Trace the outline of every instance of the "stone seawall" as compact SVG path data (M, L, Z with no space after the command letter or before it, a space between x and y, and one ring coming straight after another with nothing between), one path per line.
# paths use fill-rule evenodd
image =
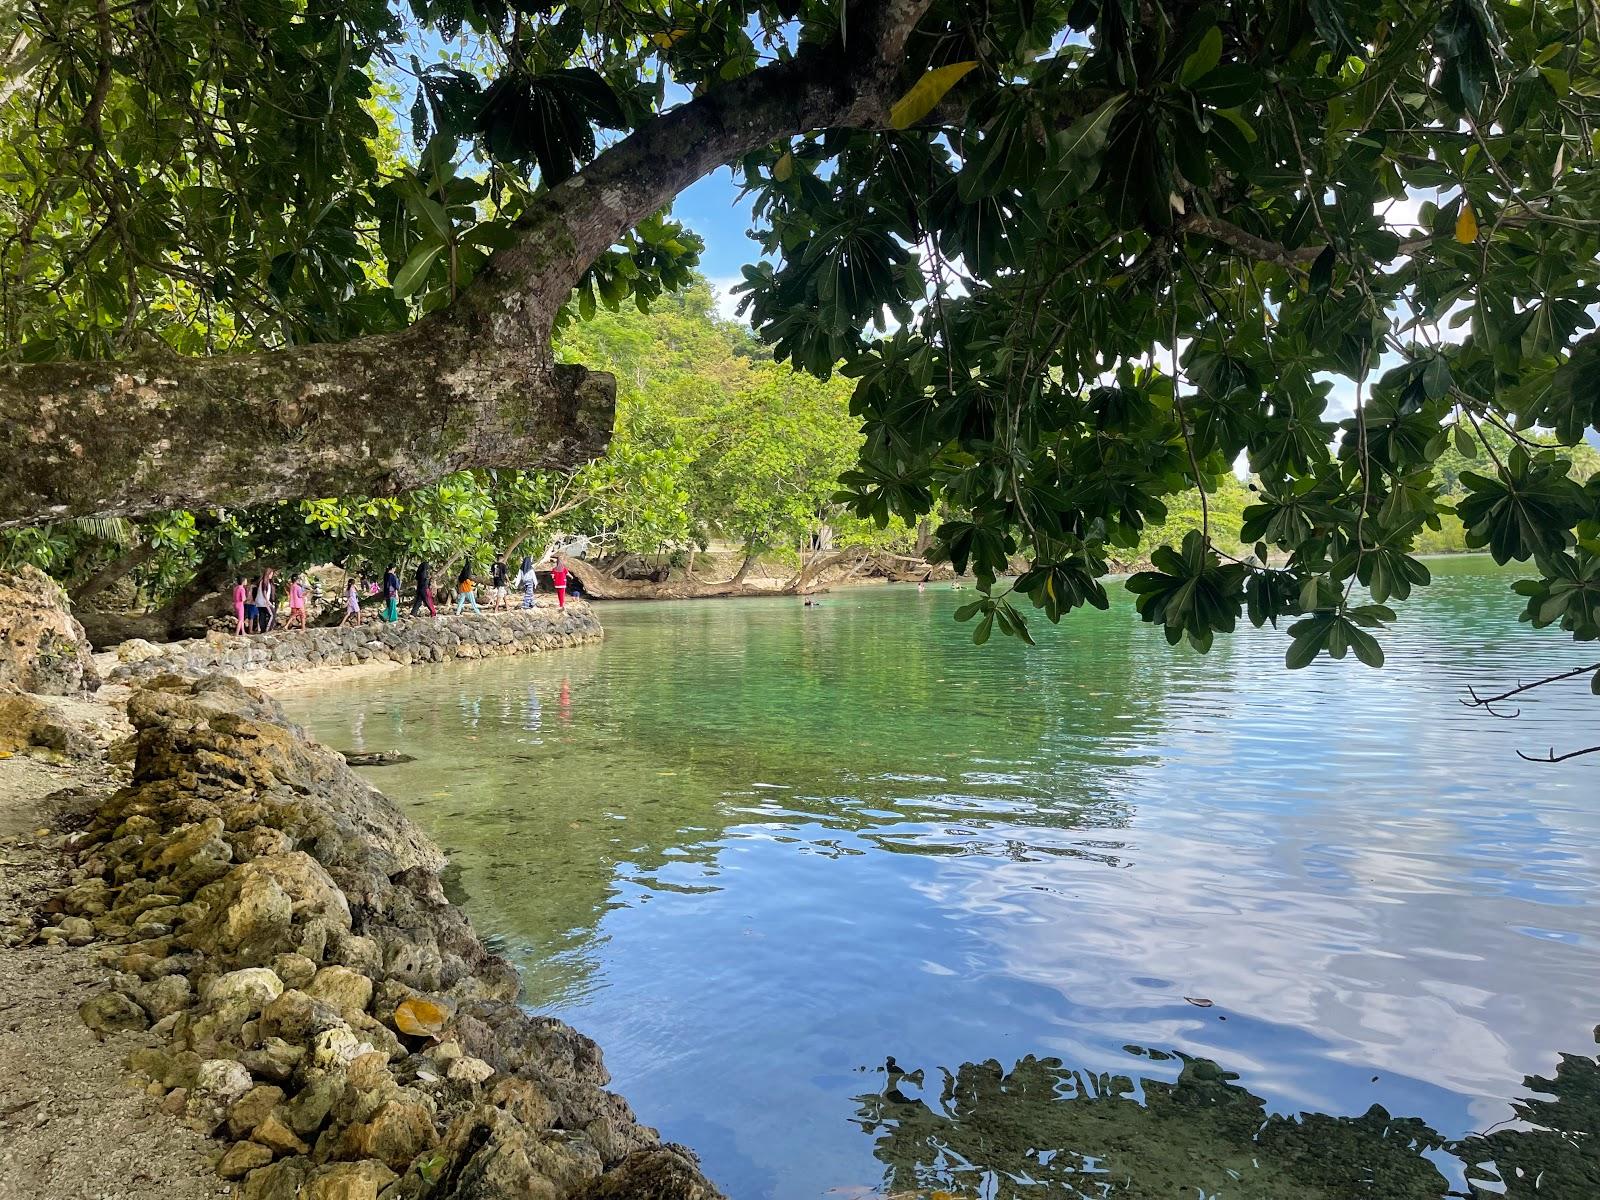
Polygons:
M131 683L165 674L197 675L218 672L248 677L265 673L286 673L306 668L381 663L411 664L521 654L573 646L599 640L603 635L601 624L587 604L572 601L564 611L551 606L489 614L407 619L391 624L373 621L359 627L311 629L242 636L213 634L205 638L160 645L141 641L128 642L95 658L106 682Z
M127 711L137 735L132 781L95 806L67 847L76 859L70 888L50 903L36 937L96 946L112 987L84 1001L81 1015L97 1031L148 1030L157 1040L129 1060L167 1113L218 1140L218 1173L241 1182L241 1200L513 1200L712 1200L717 1195L685 1149L663 1144L606 1085L598 1046L559 1021L528 1015L515 1003L519 983L512 965L487 950L440 886L444 854L387 799L295 726L266 694L215 674L199 680L168 678L133 689Z

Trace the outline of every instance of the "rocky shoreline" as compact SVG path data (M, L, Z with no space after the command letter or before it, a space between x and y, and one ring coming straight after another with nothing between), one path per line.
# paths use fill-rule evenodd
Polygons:
M485 947L441 888L444 853L336 753L313 742L266 693L221 672L282 672L361 661L415 662L509 654L594 641L601 627L587 607L184 643L102 665L116 682L88 700L97 668L54 586L33 572L0 583L0 772L0 829L7 870L0 896L0 1046L24 1062L0 1084L0 1194L34 1198L234 1195L247 1200L591 1200L716 1200L689 1150L662 1142L607 1085L599 1046L561 1022L522 1010L516 969Z
M149 1030L155 1043L133 1051L128 1063L163 1110L192 1130L219 1138L217 1170L248 1200L496 1200L500 1197L701 1199L717 1196L686 1149L664 1144L611 1092L597 1045L557 1020L530 1016L518 1007L516 970L485 948L439 886L443 854L379 792L287 721L271 697L220 675L194 680L169 675L132 692L126 709L134 730L132 781L79 811L81 828L68 837L69 885L10 940L88 945L106 969L109 987L83 1001L79 1013L95 1031Z
M530 653L580 645L600 640L604 630L590 607L582 601L571 601L564 610L552 604L488 614L403 619L393 624L374 622L351 628L322 627L244 636L221 634L170 643L130 641L94 657L95 667L108 683L130 683L169 674L199 675L220 672L249 680L318 668L380 664L404 665Z

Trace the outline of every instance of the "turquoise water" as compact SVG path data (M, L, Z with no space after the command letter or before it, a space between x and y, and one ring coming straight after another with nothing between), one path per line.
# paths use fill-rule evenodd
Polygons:
M949 613L972 593L902 587L840 591L809 611L790 599L602 606L606 643L541 657L437 667L342 681L294 697L290 711L338 749L404 749L419 761L367 772L451 852L450 888L525 974L524 1001L597 1037L617 1083L644 1120L697 1149L710 1176L734 1197L863 1196L942 1189L973 1196L1429 1196L1462 1189L1485 1148L1438 1145L1507 1120L1529 1074L1551 1074L1562 1051L1592 1057L1600 1003L1600 760L1537 767L1514 754L1600 741L1600 706L1582 680L1535 694L1512 722L1461 706L1463 692L1594 660L1555 632L1519 626L1507 576L1480 558L1435 562L1436 579L1389 637L1384 671L1335 662L1285 674L1282 633L1248 631L1202 656L1173 649L1121 604L1039 632L1039 646L972 646ZM1426 1122L1427 1133L1316 1118L1280 1126L1338 1162L1309 1167L1302 1147L1272 1151L1257 1128L1267 1113L1360 1117L1373 1105ZM1514 1175L1497 1149L1512 1195L1600 1196L1595 1163ZM1584 1102L1600 1115L1600 1078L1583 1077ZM1405 1142L1398 1175L1379 1160Z

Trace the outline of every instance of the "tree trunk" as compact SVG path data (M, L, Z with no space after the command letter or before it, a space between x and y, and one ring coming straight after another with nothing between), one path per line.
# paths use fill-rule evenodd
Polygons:
M286 498L395 494L467 467L571 467L601 453L611 433L615 388L610 376L553 363L550 338L554 321L583 273L623 235L706 173L778 138L836 125L880 129L899 90L905 42L930 0L855 0L847 6L847 39L809 46L652 118L571 177L540 195L520 222L516 241L497 252L453 304L401 332L330 345L294 346L255 354L189 358L164 353L112 362L12 364L0 368L0 527L75 516L130 515L172 508L237 507Z
M745 582L748 575L758 555L757 549L750 545L746 545L743 560L736 574L729 582L733 586L742 586Z
M403 333L332 346L299 347L255 355L191 358L165 355L115 362L8 365L0 368L0 526L67 516L114 516L171 508L240 507L284 497L389 494L414 488L467 466L561 467L600 454L609 438L615 405L611 377L570 366L540 367L528 356L472 345L459 333L427 318Z
M685 574L686 578L692 580L694 577L694 564L697 551L697 547L691 546L688 555L685 568Z
M69 594L74 606L84 606L103 591L151 558L155 551L155 546L147 541L132 548L78 584L68 587Z

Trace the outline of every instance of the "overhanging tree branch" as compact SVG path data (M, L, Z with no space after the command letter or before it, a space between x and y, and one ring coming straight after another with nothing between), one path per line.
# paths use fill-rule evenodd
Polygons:
M23 364L0 367L0 527L72 516L131 515L173 507L233 506L334 493L394 494L467 466L563 467L596 457L610 438L615 385L608 375L553 363L549 339L555 318L583 273L625 233L711 169L781 137L832 125L881 126L894 93L907 36L930 0L859 0L848 6L841 36L828 45L804 45L791 59L758 69L650 121L537 200L519 223L518 241L495 255L453 305L396 334L244 355L189 359L169 354L105 362Z

